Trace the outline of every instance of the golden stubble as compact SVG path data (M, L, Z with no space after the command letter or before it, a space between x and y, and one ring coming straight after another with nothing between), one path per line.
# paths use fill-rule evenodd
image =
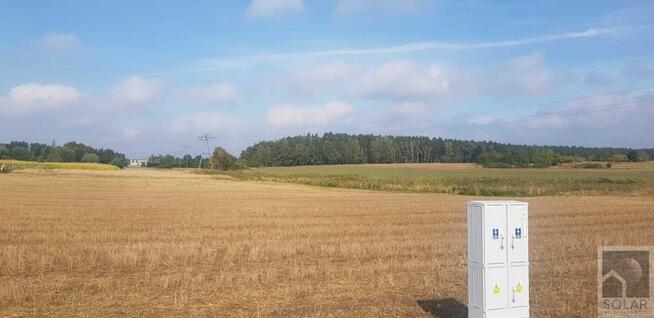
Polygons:
M0 176L0 316L180 316L293 317L431 317L420 305L450 298L467 303L465 201L478 198L458 195L391 193L229 180L186 172L130 169L121 171L21 171ZM588 317L595 316L597 247L603 245L654 245L654 197L633 197L572 196L562 197L521 198L530 203L531 306L534 317Z

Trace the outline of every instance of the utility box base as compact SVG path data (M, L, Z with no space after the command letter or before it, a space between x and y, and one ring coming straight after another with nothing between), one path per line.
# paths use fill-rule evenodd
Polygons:
M468 318L529 318L529 277L528 244L528 206L526 202L510 201L470 201L467 206L468 228Z
M519 318L529 318L529 308L523 308L519 309L506 309L492 310L485 312L481 312L483 311L477 309L470 311L469 309L469 318Z

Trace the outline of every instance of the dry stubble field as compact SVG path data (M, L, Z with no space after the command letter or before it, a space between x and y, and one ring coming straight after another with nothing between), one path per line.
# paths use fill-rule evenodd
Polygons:
M466 238L465 201L478 197L441 194L389 193L256 182L235 181L177 171L131 170L102 172L82 171L24 171L0 176L0 316L185 316L288 317L452 317L448 310L459 310L466 301ZM522 198L530 203L531 304L533 317L594 317L596 302L596 254L599 245L654 245L654 198L645 196L574 196Z

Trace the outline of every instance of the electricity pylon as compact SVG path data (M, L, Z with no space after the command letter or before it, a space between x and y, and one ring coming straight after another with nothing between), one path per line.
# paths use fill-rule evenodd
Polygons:
M209 135L210 134L206 134L199 137L198 137L201 142L204 142L207 152L206 153L209 158L211 155L209 145L209 140L214 139L216 138ZM202 160L202 154L200 155L201 157L200 162L198 168L199 169L201 168ZM212 171L213 169L213 163L210 159L209 161L211 166Z

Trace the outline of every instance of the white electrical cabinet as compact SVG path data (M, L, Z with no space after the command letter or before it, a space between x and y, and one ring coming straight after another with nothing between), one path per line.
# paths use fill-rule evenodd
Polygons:
M528 209L528 203L515 201L469 201L467 205L468 235L468 318L529 318L529 311Z

